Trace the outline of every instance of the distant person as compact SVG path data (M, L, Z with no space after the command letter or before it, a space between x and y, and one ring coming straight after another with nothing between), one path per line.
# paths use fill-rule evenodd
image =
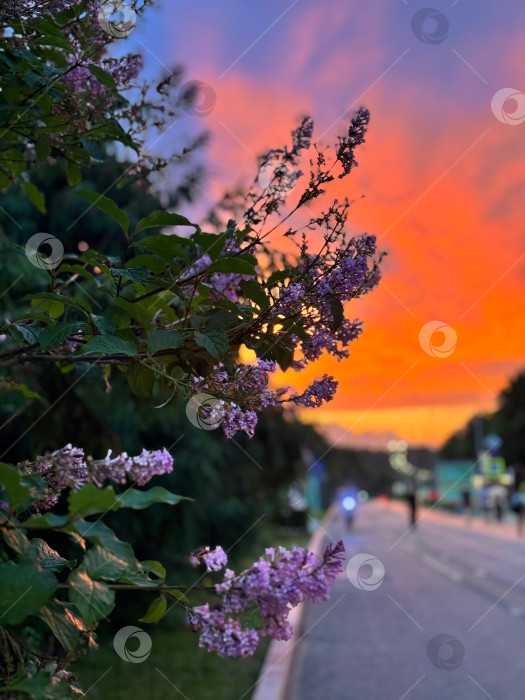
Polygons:
M512 506L513 510L517 513L517 532L518 536L523 536L523 527L525 519L525 480L519 484L519 485L512 498Z
M410 527L414 528L417 522L417 494L415 486L411 484L407 487L406 498L409 508L409 517Z
M472 513L472 504L470 488L468 485L463 488L462 495L463 512L465 515L467 520L470 520Z
M485 485L482 489L480 495L480 503L484 516L485 521L488 522L490 517L491 507L492 506L488 487Z

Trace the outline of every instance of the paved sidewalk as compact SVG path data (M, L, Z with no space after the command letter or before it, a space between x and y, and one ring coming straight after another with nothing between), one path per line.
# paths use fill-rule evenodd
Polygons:
M343 535L349 558L367 553L381 562L375 572L379 585L366 587L371 566L364 565L352 573L353 585L345 573L336 580L330 602L306 606L301 635L295 652L287 700L510 700L524 700L525 689L525 540L518 539L512 526L474 521L466 525L464 518L436 511L427 512L413 531L407 531L408 510L401 504L382 505L371 502L359 512L354 531L345 533L340 522L333 522L327 535L336 539Z

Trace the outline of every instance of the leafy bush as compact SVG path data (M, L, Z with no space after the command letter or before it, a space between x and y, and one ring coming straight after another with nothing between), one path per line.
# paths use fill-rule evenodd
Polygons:
M326 375L299 394L288 388L269 388L273 372L304 368L326 352L338 358L348 357L348 344L361 334L362 323L346 318L344 304L372 290L380 279L374 236L346 237L349 202L335 202L317 216L307 208L333 179L346 177L355 165L355 148L363 142L369 119L366 109L356 112L346 135L338 140L330 165L325 154L317 152L305 187L286 215L280 214L301 173L298 167L310 148L314 123L306 117L292 133L292 145L268 152L260 161L268 182L245 194L238 214L211 231L181 215L160 208L130 219L129 207L93 189L85 174L93 164L108 159L109 147L137 154L123 174L138 181L167 165L146 155L143 136L152 128L162 128L176 113L169 77L157 84L158 102L151 102L151 86L138 86L140 56L109 57L108 44L127 33L127 23L115 28L108 13L114 2L53 0L42 3L12 0L0 10L3 34L0 40L0 146L5 154L0 170L0 185L28 198L43 215L47 209L46 195L37 185L44 168L67 174L67 198L105 217L110 234L84 246L37 231L21 247L20 234L7 239L3 256L24 255L32 274L25 277L23 299L8 289L7 301L14 300L1 325L5 349L0 355L2 388L46 406L37 423L82 384L110 387L126 382L133 399L159 408L184 403L189 422L204 431L221 425L227 439L242 431L252 437L261 410L291 405L316 407L333 398L338 382ZM302 600L324 600L341 565L342 543L328 548L320 562L303 548L271 550L238 575L227 568L222 581L209 591L217 603L192 606L188 596L196 585L167 585L165 566L153 559L139 560L130 544L121 541L101 518L122 509L141 510L155 503L175 506L188 497L182 479L180 496L160 485L142 489L150 480L172 472L173 456L156 444L131 456L113 444L107 453L93 456L82 446L82 409L89 405L67 404L78 428L74 444L59 445L0 466L0 562L1 680L3 691L41 698L69 698L76 688L67 666L92 644L97 623L114 610L116 590L152 591L156 597L140 620L150 624L161 618L171 604L183 607L203 646L223 656L252 655L260 634L289 639L288 610ZM217 541L193 554L211 572L224 570L228 559ZM299 229L283 226L299 208L309 212L307 224ZM32 429L32 425L15 437L0 458L12 452ZM294 254L279 254L279 238L296 246ZM242 361L241 348L252 351L253 361ZM105 411L109 401L99 396L98 411ZM3 422L7 428L17 417L17 411ZM127 10L140 14L138 3ZM324 231L317 245L315 230Z

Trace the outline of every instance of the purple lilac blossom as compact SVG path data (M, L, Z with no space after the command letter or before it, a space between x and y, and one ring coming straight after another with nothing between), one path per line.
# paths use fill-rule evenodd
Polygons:
M224 568L227 564L227 556L222 547L218 546L210 551L209 548L201 556L201 558L205 564L208 572L217 572Z
M222 611L210 611L208 604L193 608L189 615L191 624L195 630L200 632L199 646L203 648L208 647L209 652L215 651L220 657L243 657L252 656L259 642L258 633L253 629L242 629L239 621L227 616Z
M243 630L239 620L227 616L242 613L249 605L255 605L259 610L262 620L261 634L280 640L289 640L294 632L287 618L291 608L306 600L314 602L328 600L331 586L343 568L344 548L342 541L327 547L320 561L305 548L296 548L292 550L268 548L263 556L249 568L237 575L230 569L226 570L222 584L216 584L215 589L222 599L220 610L210 611L208 605L191 609L189 616L195 630L201 633L200 646L207 646L209 651L215 651L221 656L252 655L257 644L257 632L252 629Z
M84 451L69 444L63 448L39 457L28 467L33 471L42 475L47 484L49 491L46 497L40 499L33 504L33 508L39 511L48 510L58 503L59 493L65 488L80 489L85 483L90 482L101 488L107 480L124 485L128 479L143 487L153 476L169 473L173 470L173 458L166 449L153 451L144 449L140 455L131 458L125 452L112 459L110 449L105 459L85 461Z

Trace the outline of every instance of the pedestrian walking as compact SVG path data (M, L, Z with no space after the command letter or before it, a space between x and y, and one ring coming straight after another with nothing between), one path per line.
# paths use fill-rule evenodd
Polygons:
M512 509L517 513L517 532L518 536L522 536L524 527L525 517L525 480L518 485L516 490L512 497L511 503Z
M414 528L417 522L417 492L414 484L411 482L408 486L406 494L406 497L409 508L409 517L410 527Z
M462 492L462 496L463 512L465 515L467 521L471 520L472 512L472 505L471 494L469 485L465 485Z

